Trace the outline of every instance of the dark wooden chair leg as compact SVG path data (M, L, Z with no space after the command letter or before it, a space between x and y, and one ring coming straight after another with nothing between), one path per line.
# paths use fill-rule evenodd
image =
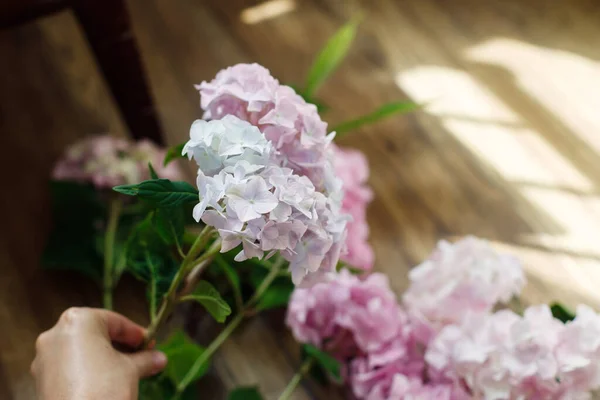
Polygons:
M131 134L135 139L148 138L159 144L163 144L162 132L140 56L130 22L130 17L124 0L75 0L72 4L75 14L85 33L112 93L130 130Z

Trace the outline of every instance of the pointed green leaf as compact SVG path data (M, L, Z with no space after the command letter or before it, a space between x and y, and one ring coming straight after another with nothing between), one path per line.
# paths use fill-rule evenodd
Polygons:
M198 191L187 182L179 181L171 181L167 179L154 179L141 182L137 184L116 186L112 190L127 195L136 196L153 204L158 206L165 207L169 206L174 207L189 203L193 203L198 202Z
M571 321L576 318L575 314L568 309L564 306L558 303L553 303L550 307L553 317L565 323Z
M370 124L399 113L407 113L418 109L422 107L422 105L410 102L397 102L393 103L385 104L373 112L349 121L344 122L331 129L331 130L336 132L336 139L340 137L345 133L359 128L364 125Z
M182 297L182 301L195 301L200 303L213 317L216 321L221 323L225 321L226 317L231 314L231 308L214 287L206 281L200 281L193 293Z
M169 337L167 341L156 348L165 353L168 359L167 365L164 371L165 374L175 386L179 385L188 372L194 364L196 360L206 349L194 343L183 331L177 331ZM195 375L193 381L200 378L208 371L209 363L205 363Z
M339 361L328 354L322 351L316 347L312 345L308 344L303 344L303 352L309 357L314 358L317 363L330 374L330 376L337 382L342 382L341 369L341 365Z
M290 280L288 279L289 282L285 283L281 282L276 282L271 285L263 294L258 302L256 306L256 310L261 311L276 308L283 307L287 305L294 289L294 287Z
M159 304L164 294L170 285L171 281L179 268L179 264L173 256L169 245L165 244L157 232L153 224L154 212L150 212L146 218L138 223L133 229L129 237L125 246L126 270L131 273L138 279L147 283L148 296L151 304Z
M154 215L154 219L155 227L159 236L161 237L166 244L176 244L180 247L182 242L185 228L184 224L185 216L183 207L162 207L157 209Z
M163 165L166 166L172 161L178 158L182 158L186 157L182 155L183 148L185 144L186 143L183 143L176 145L168 149L163 162Z
M227 400L264 400L258 389L258 387L254 386L252 387L240 387L235 389L228 394Z
M346 55L355 37L360 20L359 17L353 19L340 28L328 41L315 60L308 74L304 94L307 98L312 98L314 93L319 87L338 66Z
M153 179L159 179L159 178L155 170L150 162L149 161L148 166L150 174L150 177Z

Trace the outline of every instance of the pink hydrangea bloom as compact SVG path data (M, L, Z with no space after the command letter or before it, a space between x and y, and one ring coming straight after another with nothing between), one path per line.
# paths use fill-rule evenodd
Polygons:
M334 136L327 136L327 124L322 121L315 106L306 102L289 87L281 84L271 76L267 69L257 64L239 64L220 71L212 81L202 83L196 86L200 93L201 101L201 108L205 111L204 118L209 120L220 119L227 115L233 115L258 127L277 150L273 156L281 166L288 167L301 176L307 176L319 191L330 191L329 185L333 182L327 182L328 171L331 167L328 158L328 145Z
M160 177L174 180L181 179L181 174L175 163L163 168L163 161L166 151L146 140L135 143L109 135L100 135L86 138L69 147L62 158L57 163L53 172L53 179L60 180L68 180L93 183L98 189L109 189L114 186L124 184L134 184L150 178L148 165L150 161Z
M440 240L436 249L427 260L410 271L409 278L411 283L403 298L404 303L411 314L419 316L422 321L431 323L435 329L448 324L459 323L466 315L490 312L497 302L507 302L511 297L519 294L525 283L524 273L518 260L510 255L499 254L484 240L473 237L467 237L453 244Z
M261 259L266 253L268 258L278 251L288 262L294 284L304 284L321 279L324 274L331 273L335 270L345 239L345 227L349 217L341 212L340 201L334 192L326 193L319 191L308 177L296 174L292 169L281 166L273 155L276 151L260 130L255 126L233 115L225 115L220 119L195 121L190 130L190 140L184 145L183 154L194 159L198 166L197 184L199 192L199 202L193 210L193 217L218 230L222 241L221 252L229 251L241 245L241 250L234 259L240 261L255 257Z
M559 370L559 378L562 384L568 385L575 390L583 392L590 390L597 390L600 386L600 315L589 307L581 304L577 309L576 318L572 321L566 324L565 328L560 336L558 345L555 352Z
M598 388L598 324L600 317L588 308L579 308L580 313L574 321L566 325L553 318L547 305L528 307L522 318L506 309L490 315L481 314L469 316L461 325L451 325L444 328L428 347L425 358L431 370L430 377L464 382L476 398L503 399L561 400L589 398L589 392Z
M381 368L369 368L358 360L353 361L350 383L353 393L357 399L372 400L465 400L473 398L460 387L445 383L424 383L421 377L415 376L408 376L402 373L399 364L393 365L391 364Z
M316 284L309 288L299 288L294 291L289 304L286 322L299 342L308 343L324 348L334 354L345 357L350 356L349 352L372 352L380 349L382 345L398 336L403 328L406 318L398 304L385 275L376 273L362 279L343 270L328 281ZM387 356L382 354L382 358Z
M342 254L341 259L354 267L366 270L370 270L373 266L374 260L374 253L368 241L369 229L366 218L366 209L373 196L371 189L366 184L369 174L368 164L365 155L358 150L344 149L332 145L333 153L332 159L335 172L342 182L343 193L342 211L352 216L352 220L347 224L346 252Z

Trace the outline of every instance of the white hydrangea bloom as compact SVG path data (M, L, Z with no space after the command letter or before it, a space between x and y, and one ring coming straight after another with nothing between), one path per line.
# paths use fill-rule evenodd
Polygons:
M267 258L277 251L289 261L294 283L299 284L309 275L317 273L322 274L334 270L343 246L345 225L349 217L340 214L340 195L336 192L319 193L309 177L296 175L292 169L280 165L281 158L258 128L232 115L227 115L219 120L193 122L190 132L190 139L183 148L183 154L196 161L199 167L197 181L200 202L194 208L193 217L217 229L222 239L222 253L241 246L241 250L235 258L238 262L253 257L262 258L268 252ZM341 191L341 186L331 171L327 175L327 187ZM283 103L281 110L275 110L269 118L279 119L277 112L287 112ZM332 166L327 162L325 169Z

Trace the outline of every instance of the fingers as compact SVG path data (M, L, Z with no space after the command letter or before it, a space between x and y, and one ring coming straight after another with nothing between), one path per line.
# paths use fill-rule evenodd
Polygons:
M142 351L126 356L133 362L139 378L145 378L156 374L164 369L167 363L167 358L164 353L157 351L152 351L148 350L146 351Z
M145 329L127 318L121 315L111 311L98 309L94 310L99 318L103 321L106 327L106 332L110 340L133 348L139 347L143 342L145 333Z
M108 310L85 308L72 308L63 313L61 320L68 324L75 324L82 328L96 329L100 328L103 335L112 342L116 342L134 348L139 347L143 342L145 333L145 329L127 318L117 313Z

